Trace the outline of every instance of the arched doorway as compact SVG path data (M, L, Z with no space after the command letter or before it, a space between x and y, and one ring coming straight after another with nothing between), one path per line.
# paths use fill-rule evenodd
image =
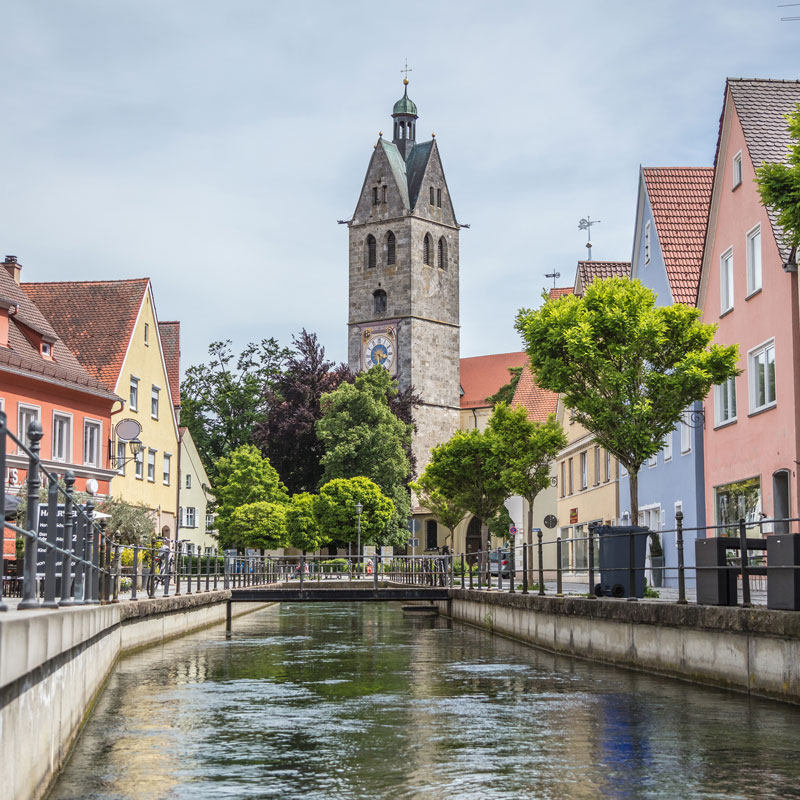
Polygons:
M482 549L481 530L481 521L478 517L473 516L469 523L466 534L466 554L476 553Z

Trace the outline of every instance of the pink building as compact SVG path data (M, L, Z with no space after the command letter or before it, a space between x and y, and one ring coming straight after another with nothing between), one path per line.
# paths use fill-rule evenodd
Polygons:
M718 324L717 343L739 343L741 375L714 389L705 402L706 425L705 444L706 512L708 524L733 522L742 516L756 521L762 512L769 518L799 516L797 466L800 457L800 431L796 420L799 395L798 274L783 267L790 257L774 217L762 204L755 183L755 168L763 163L785 160L789 140L785 118L800 101L800 81L727 80L718 141L698 303L705 322ZM766 524L764 532L785 529L780 525Z

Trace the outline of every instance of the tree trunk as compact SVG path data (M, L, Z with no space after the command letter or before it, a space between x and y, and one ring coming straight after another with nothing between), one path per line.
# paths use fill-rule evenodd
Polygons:
M482 559L485 582L488 586L488 581L490 573L489 565L491 546L491 540L488 527L488 523L481 519L481 527L482 539L485 544L485 554Z
M535 495L527 498L528 506L527 524L528 538L528 544L533 546L533 504L535 499ZM534 573L533 564L533 547L528 547L528 557L527 561L528 565L528 581L529 587L533 585L534 581L533 577Z
M639 511L638 502L638 469L634 470L626 465L626 469L628 469L629 477L630 500L631 512L631 525L638 525L638 515Z

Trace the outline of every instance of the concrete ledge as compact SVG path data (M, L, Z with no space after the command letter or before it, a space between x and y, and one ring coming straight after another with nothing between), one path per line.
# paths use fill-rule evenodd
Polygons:
M457 619L552 651L746 692L800 704L800 613L796 612L644 602L617 600L496 593L453 589L448 601L439 601L440 612Z

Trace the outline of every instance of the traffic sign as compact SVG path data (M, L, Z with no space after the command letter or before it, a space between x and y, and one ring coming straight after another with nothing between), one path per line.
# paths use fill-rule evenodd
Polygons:
M510 525L512 526L509 526L509 533L512 537L513 536L517 533L517 529L514 525Z

